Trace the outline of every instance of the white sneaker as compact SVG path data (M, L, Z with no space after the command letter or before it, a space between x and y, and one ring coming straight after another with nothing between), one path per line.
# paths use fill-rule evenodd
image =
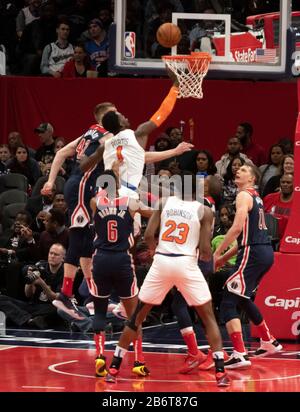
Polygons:
M127 319L127 315L125 309L125 308L122 302L119 302L116 307L112 310L112 313L118 318L125 320Z
M275 339L268 341L263 341L261 338L260 340L260 347L254 352L253 356L258 357L262 357L273 354L279 352L283 349L282 345Z
M227 369L238 369L247 368L251 366L251 360L250 362L249 357L247 354L243 354L236 351L233 351L233 352L227 361L224 362L224 367Z

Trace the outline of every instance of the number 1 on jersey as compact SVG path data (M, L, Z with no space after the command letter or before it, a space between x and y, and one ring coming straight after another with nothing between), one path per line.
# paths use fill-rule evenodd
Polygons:
M122 154L123 146L119 145L118 147L117 145L116 152L117 158L119 161L123 161L124 159Z

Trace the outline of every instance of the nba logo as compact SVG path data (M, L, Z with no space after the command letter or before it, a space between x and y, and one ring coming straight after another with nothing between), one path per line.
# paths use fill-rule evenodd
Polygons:
M136 36L135 32L125 32L124 35L124 45L125 51L124 56L128 58L133 58L135 57L136 41Z

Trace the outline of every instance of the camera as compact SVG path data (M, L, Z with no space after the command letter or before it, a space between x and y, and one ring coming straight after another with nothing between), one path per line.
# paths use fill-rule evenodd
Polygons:
M36 266L28 266L27 270L25 274L25 284L32 284L35 280L39 278L41 274L39 270Z

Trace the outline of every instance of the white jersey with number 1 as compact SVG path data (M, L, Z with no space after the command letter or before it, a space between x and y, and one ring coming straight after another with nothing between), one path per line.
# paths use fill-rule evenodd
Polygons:
M125 196L136 197L138 196L136 191L140 183L143 172L145 160L145 152L138 142L135 136L134 131L130 129L120 131L117 135L110 138L105 141L105 148L103 157L105 169L110 169L115 160L124 160L120 167L121 188L119 190L119 196Z
M197 257L200 232L200 223L199 218L201 209L203 205L197 201L186 201L174 196L170 196L167 200L161 213L161 219L159 239L158 245L155 251L164 254L176 254Z

